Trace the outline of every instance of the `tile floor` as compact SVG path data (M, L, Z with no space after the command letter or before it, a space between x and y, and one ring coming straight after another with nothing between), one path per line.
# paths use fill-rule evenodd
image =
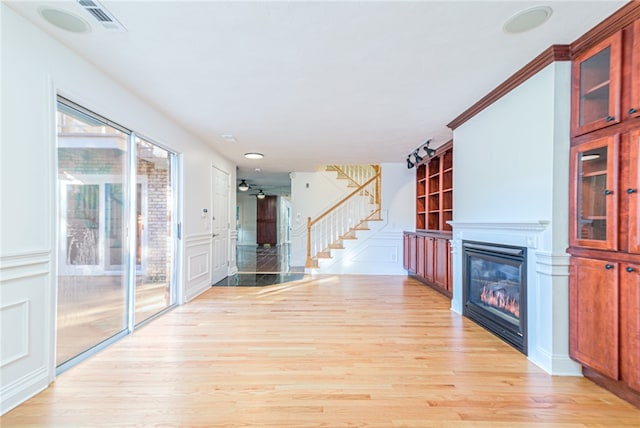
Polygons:
M304 267L292 267L290 264L290 253L288 244L266 248L262 247L244 246L239 246L237 250L237 264L239 273L228 277L217 283L213 286L264 286L300 280L304 278Z

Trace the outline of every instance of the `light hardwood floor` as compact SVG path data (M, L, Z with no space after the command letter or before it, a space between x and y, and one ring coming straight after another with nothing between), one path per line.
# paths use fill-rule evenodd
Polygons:
M449 311L449 300L416 281L401 276L330 276L262 288L215 287L191 303L181 306L60 376L50 388L2 417L1 426L87 426L318 427L502 427L525 426L578 427L587 426L640 426L640 411L582 377L550 377L519 353L472 322Z

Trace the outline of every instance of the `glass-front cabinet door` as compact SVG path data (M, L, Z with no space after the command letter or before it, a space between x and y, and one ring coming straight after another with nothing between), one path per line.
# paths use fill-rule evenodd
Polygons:
M630 105L628 106L627 113L630 117L640 117L640 20L637 20L633 26L632 62L631 77L631 94Z
M571 148L571 199L573 215L570 220L570 246L577 246L613 250L617 250L617 154L619 137L617 135L590 141Z
M627 184L623 190L625 195L628 199L629 252L640 254L640 198L638 194L640 190L640 129L631 132L630 139L629 162L629 175Z
M577 57L572 64L573 69L572 98L572 132L573 136L584 134L620 121L619 107L620 103L621 59L621 33L619 32L595 46Z

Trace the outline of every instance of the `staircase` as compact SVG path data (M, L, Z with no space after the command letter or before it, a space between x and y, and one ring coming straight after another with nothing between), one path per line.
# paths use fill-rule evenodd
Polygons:
M359 231L369 230L369 222L382 220L381 215L381 169L379 165L332 165L325 168L329 171L335 171L337 180L347 180L347 187L355 189L337 203L314 219L309 217L307 223L307 250L306 269L318 269L320 265L320 260L332 258L332 251L344 249L344 241L358 239L357 235Z

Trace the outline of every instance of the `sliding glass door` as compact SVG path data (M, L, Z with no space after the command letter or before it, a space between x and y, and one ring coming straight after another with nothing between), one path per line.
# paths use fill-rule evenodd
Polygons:
M157 314L175 303L176 223L175 158L174 154L66 100L59 100L58 105L57 125L58 185L58 247L56 365L63 370L88 354L129 333L134 326Z
M128 314L126 223L124 219L128 218L126 204L128 144L129 134L80 111L59 102L58 107L58 186L59 203L58 248L57 336L56 363L60 365L98 344L128 330Z
M139 323L158 313L174 303L173 289L172 285L174 281L175 240L174 213L175 199L173 172L175 168L174 154L146 140L136 137L137 175L144 185L137 187L137 198L136 219L137 241L136 263L140 263L136 276L135 287L135 322Z

